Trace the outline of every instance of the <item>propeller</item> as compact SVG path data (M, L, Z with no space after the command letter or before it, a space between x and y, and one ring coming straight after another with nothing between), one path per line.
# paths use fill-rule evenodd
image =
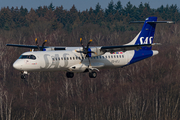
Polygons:
M82 47L83 47L83 50L81 51L77 51L75 52L82 53L85 55L85 58L88 58L89 63L88 67L91 66L90 59L89 60L90 56L91 58L90 53L94 53L97 54L94 52L89 50L89 46L92 41L92 39L90 40L89 41L86 47L83 45L82 38L80 38L80 42ZM81 61L82 64L83 60L83 58Z
M45 43L48 41L46 40L44 41L41 48L39 46L37 38L35 38L35 41L38 48L38 50L43 51Z
M89 51L89 46L92 41L92 39L90 40L89 41L86 48L85 46L84 46L82 42L82 38L80 38L80 41L82 48L83 46L83 50L81 51L76 51L76 52L85 54L87 56L85 57L90 57L89 54L90 53L94 53L97 54L95 52L91 51Z

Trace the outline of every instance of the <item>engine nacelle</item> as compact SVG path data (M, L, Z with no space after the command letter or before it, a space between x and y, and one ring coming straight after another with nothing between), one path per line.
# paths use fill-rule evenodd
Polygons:
M44 48L43 51L54 51L54 47L47 47L49 48Z
M95 53L91 53L91 57L94 57L99 56L104 54L104 52L100 50L102 48L100 47L91 47L90 50Z

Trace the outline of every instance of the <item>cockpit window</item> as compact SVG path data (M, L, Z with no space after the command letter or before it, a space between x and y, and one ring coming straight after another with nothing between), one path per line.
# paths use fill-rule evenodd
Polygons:
M33 55L22 55L18 58L21 59L31 59L35 60L37 58Z

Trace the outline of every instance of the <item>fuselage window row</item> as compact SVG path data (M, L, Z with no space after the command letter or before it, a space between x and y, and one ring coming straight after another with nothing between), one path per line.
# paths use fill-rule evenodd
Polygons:
M62 58L58 57L54 57L56 58L52 57L53 62L54 61L57 60L55 61L59 60L60 62L60 58L62 60L75 60L88 59L85 57L86 58L82 57L63 57L65 58L61 57ZM109 57L109 59L114 58L124 58L124 55L113 55L115 56L112 55L110 56L101 56L91 57L91 59L106 59L104 58L108 59ZM23 59L27 58L32 59L36 59L36 57L31 55L32 56L20 56L19 59Z

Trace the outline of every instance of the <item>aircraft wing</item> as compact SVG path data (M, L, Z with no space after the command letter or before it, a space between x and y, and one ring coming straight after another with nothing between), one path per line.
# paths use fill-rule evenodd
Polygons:
M111 52L121 51L136 50L142 49L142 48L146 46L147 47L151 47L153 45L161 45L158 43L154 43L152 44L148 44L134 45L129 45L115 46L103 46L101 47L101 51L106 52L110 52L113 53Z
M15 44L6 44L6 46L18 47L29 48L34 49L38 49L38 47L34 45L35 46L31 45L27 45Z
M28 45L14 44L6 44L6 46L18 47L27 48L33 49L37 49L39 48L35 45ZM52 47L44 46L43 48L53 48L55 50L65 50L67 48L63 47ZM40 49L42 49L42 47L43 46L39 46Z

